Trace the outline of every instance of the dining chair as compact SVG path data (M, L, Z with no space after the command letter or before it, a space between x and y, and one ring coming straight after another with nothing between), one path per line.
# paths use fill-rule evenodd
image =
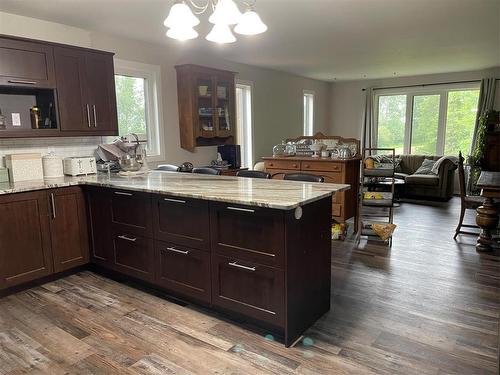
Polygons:
M271 179L271 174L266 172L254 170L242 170L237 172L236 176L239 177L254 178L267 179Z
M209 167L196 167L198 168L193 168L192 173L198 174L213 175L220 175L221 173L221 171L217 169Z
M324 178L325 177L316 175L303 173L292 173L288 174L284 174L283 180L288 180L299 181L308 182L324 182Z
M465 213L467 209L477 209L481 204L482 206L483 199L482 197L476 196L467 195L467 191L466 186L464 164L464 159L460 151L459 156L458 169L459 177L460 197L461 201L460 216L458 225L456 229L455 234L453 238L456 239L459 234L477 235L480 233L476 233L467 231L463 231L462 228L479 228L477 225L463 224Z
M174 172L178 172L180 169L180 167L175 165L167 164L163 164L157 166L156 170L163 171Z

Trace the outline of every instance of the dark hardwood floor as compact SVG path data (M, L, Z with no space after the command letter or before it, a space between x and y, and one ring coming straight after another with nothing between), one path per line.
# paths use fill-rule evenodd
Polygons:
M59 374L73 373L94 374L211 374L494 374L498 372L498 346L500 291L499 254L477 254L474 247L476 238L462 235L457 243L452 240L458 216L459 202L455 198L451 204L432 207L405 203L397 209L395 221L398 225L391 250L372 244L355 251L351 242L335 243L332 268L333 282L333 309L305 333L305 338L293 348L287 349L264 332L250 331L202 308L180 304L86 271L0 299L0 374L38 373Z

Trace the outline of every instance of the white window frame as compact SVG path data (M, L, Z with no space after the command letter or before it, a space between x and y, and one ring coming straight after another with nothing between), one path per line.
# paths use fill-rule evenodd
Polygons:
M237 142L240 146L242 148L241 153L242 158L241 162L243 167L253 168L254 162L254 128L253 124L254 112L253 102L254 85L252 81L236 80L236 88L241 88L245 90L249 89L250 94L244 107L243 113L239 113L238 102L236 103L237 119ZM243 117L243 124L240 120L240 116Z
M314 135L315 111L314 109L315 105L315 91L311 90L303 90L302 101L302 106L303 128L303 135L310 136ZM308 108L310 107L306 103L307 99L312 101L312 108Z
M415 96L428 95L440 95L439 117L436 150L436 155L444 155L445 145L446 126L447 116L448 96L449 92L457 91L480 90L480 81L477 82L463 83L413 87L389 89L382 89L376 90L373 98L374 118L374 127L372 143L377 148L378 138L378 122L379 100L381 96L406 95L405 135L404 138L404 154L411 154L411 144L412 126L414 99Z
M161 161L165 160L163 138L164 140L162 107L161 90L161 71L160 66L147 64L133 61L119 59L115 58L114 61L115 71L115 75L119 75L137 77L145 79L145 95L146 107L145 111L146 119L147 135L140 135L140 140L148 143L148 161Z

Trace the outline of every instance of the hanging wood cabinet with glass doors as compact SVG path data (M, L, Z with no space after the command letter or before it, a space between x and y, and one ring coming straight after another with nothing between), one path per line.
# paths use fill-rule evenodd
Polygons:
M196 147L205 146L213 146L225 144L233 144L235 140L235 73L191 64L176 66L177 76L180 134L181 147L192 152Z

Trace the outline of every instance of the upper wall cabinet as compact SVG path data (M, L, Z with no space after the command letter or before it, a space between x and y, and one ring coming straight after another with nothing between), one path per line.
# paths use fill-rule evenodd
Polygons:
M118 126L115 91L113 57L112 53L39 41L33 41L11 37L0 37L0 110L3 117L4 125L0 127L0 138L52 136L118 135Z
M212 146L226 144L233 144L235 140L235 127L236 123L235 112L235 73L191 64L176 66L177 76L180 134L181 147L188 150L193 151L195 147L204 146Z
M62 133L80 132L102 135L112 135L117 133L117 125L116 102L114 80L113 58L111 54L101 53L96 53L69 48L63 48L57 47L54 51L60 120Z
M4 39L0 39L0 85L53 88L55 87L55 79L53 55L53 50L52 46L42 44L16 40Z

